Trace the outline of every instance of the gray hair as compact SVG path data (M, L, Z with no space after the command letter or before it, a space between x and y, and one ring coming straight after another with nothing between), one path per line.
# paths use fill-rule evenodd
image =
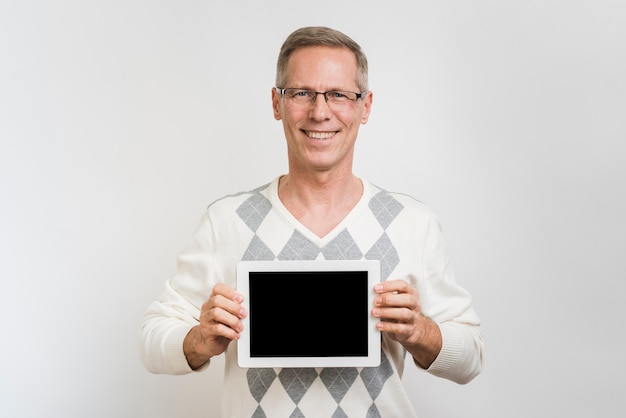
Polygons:
M368 91L368 64L366 56L359 45L351 38L339 31L326 27L305 27L298 29L290 34L284 42L279 53L277 64L276 79L276 87L284 87L287 80L287 66L289 58L293 52L299 49L311 46L323 46L339 48L346 48L353 52L357 61L357 76L356 83L361 92Z

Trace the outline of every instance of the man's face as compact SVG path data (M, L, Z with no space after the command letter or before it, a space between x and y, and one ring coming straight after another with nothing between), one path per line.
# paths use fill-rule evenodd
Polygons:
M288 154L290 171L326 171L338 169L351 171L354 147L360 124L365 124L369 116L372 100L371 93L358 100L330 108L323 95L317 95L315 102L308 104L298 104L273 90L272 96L274 116L277 120L282 120L288 148ZM293 52L289 59L287 69L287 83L281 88L300 88L319 92L340 91L361 92L356 83L357 75L357 64L355 56L349 49L316 46L303 48Z

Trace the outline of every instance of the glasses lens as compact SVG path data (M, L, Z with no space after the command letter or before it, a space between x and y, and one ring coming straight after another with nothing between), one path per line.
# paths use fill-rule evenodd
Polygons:
M357 93L342 91L331 91L323 93L316 92L311 90L289 88L284 90L284 95L294 103L301 105L309 105L315 102L318 94L323 94L327 103L330 105L341 105L356 101L358 97Z
M285 89L285 95L294 102L300 104L307 104L311 103L314 99L316 95L314 92L301 89Z
M337 91L326 92L326 99L329 103L338 104L342 104L347 103L351 101L356 101L356 94L351 92Z

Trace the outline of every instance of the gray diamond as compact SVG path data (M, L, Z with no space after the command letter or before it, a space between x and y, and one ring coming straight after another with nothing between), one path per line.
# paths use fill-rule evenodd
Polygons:
M267 417L260 405L256 408L256 409L251 418L267 418Z
M362 258L362 253L347 230L344 230L334 239L321 250L326 260L358 260Z
M381 191L372 198L369 203L370 210L371 210L382 227L386 229L393 220L401 211L404 207L398 201L385 191Z
M304 414L300 411L298 407L296 407L296 408L292 413L290 416L290 418L306 418Z
M372 403L372 404L368 410L366 416L366 418L381 418L380 412L379 411L375 403Z
M265 395L268 389L277 376L274 370L270 368L259 368L257 369L249 369L247 372L247 377L249 389L251 394L257 402L261 401Z
M364 383L368 392L373 400L375 400L379 394L388 378L394 373L391 365L384 352L381 352L381 364L377 367L371 367L363 368L360 374L360 376Z
M356 368L324 368L320 374L320 378L336 402L340 403L343 398L358 376L358 372Z
M395 248L386 233L384 233L366 254L365 258L369 260L380 260L381 264L381 281L385 281L399 263L399 257Z
M278 256L278 260L314 260L318 255L320 251L318 247L297 230L293 234Z
M255 235L250 242L250 243L243 256L243 260L274 260L275 256L273 253L259 237Z
M340 406L339 405L331 417L332 418L348 418L347 414L346 414Z
M318 376L316 370L312 368L283 368L278 376L279 379L284 388L294 402L294 403L298 404L306 392Z
M265 217L271 209L271 204L269 200L260 194L252 194L247 200L242 203L236 211L237 213L250 229L256 232Z

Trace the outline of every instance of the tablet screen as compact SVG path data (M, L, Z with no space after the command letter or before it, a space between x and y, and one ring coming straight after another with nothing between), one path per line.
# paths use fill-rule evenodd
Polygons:
M250 272L249 277L249 292L255 296L250 301L250 311L254 313L250 318L249 329L251 341L250 350L250 357L317 357L340 356L368 356L368 317L364 313L368 313L368 296L370 292L368 288L367 271L274 271L272 272Z
M380 265L378 261L364 260L352 261L241 261L237 267L237 289L244 297L244 305L248 311L247 317L243 319L244 329L237 343L238 362L241 367L375 367L380 363L380 333L375 327L377 320L371 316L375 294L373 288L380 279Z

